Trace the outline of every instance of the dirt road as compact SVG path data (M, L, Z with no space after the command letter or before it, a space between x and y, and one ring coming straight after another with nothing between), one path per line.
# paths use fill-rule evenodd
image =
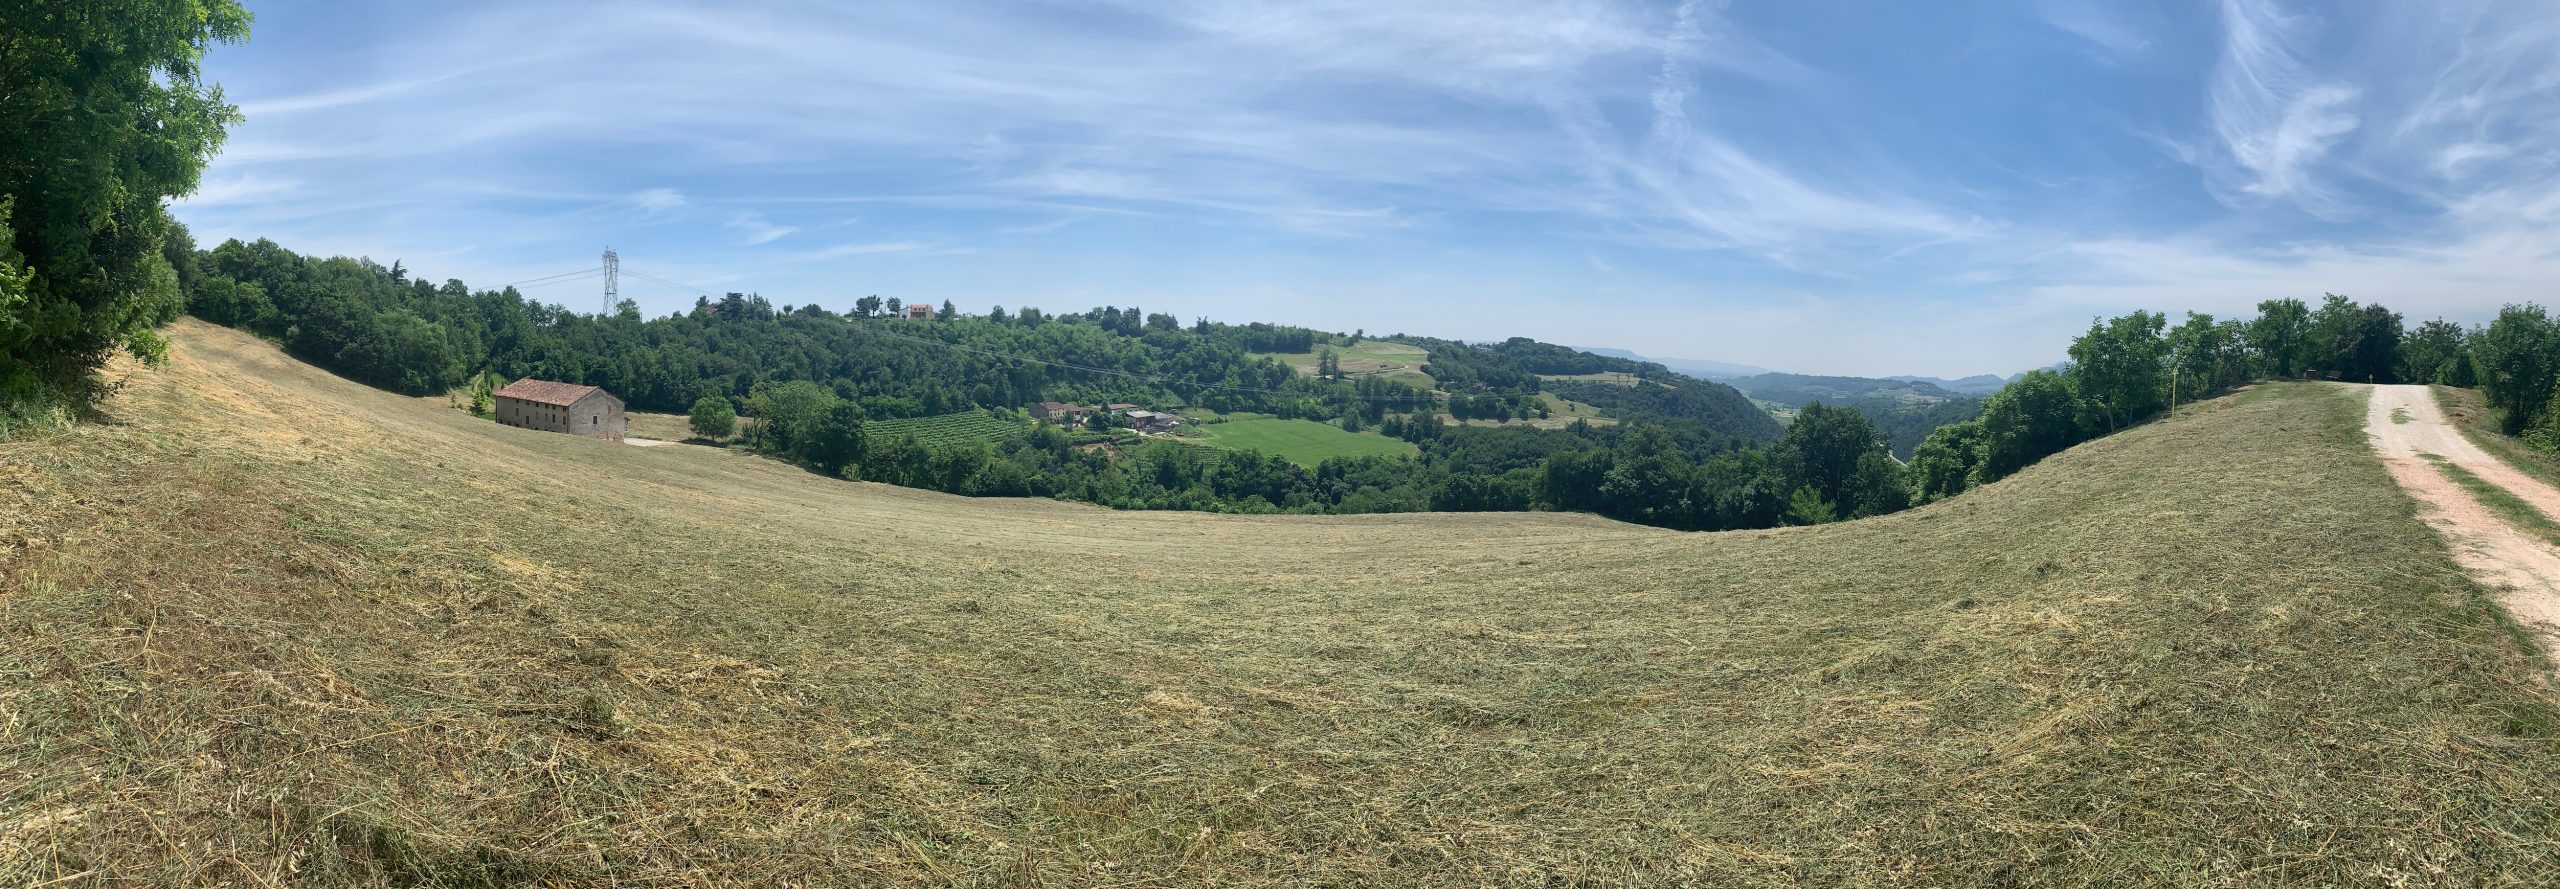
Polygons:
M2536 631L2546 644L2560 650L2560 549L2503 521L2432 464L2427 455L2437 456L2515 494L2548 515L2560 516L2560 491L2521 473L2470 443L2443 415L2427 386L2417 385L2372 386L2367 417L2368 436L2396 480L2420 503L2420 516L2445 537L2459 563L2494 590L2512 617Z

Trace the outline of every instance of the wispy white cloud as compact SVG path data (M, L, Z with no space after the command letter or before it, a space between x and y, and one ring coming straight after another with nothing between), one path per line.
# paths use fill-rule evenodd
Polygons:
M1042 235L1052 233L1081 221L1082 217L1072 216L1066 216L1042 222L1001 227L999 231L1006 234L1023 235Z
M2448 179L2460 178L2467 168L2510 156L2514 153L2512 149L2503 145L2480 142L2460 142L2445 146L2436 153L2436 168L2440 175Z
M824 248L787 254L784 258L795 261L818 261L863 256L939 253L957 252L952 248L941 247L914 241L892 241L842 244Z
M797 227L773 224L757 213L741 213L731 218L726 227L746 232L744 243L749 246L763 245L790 235L798 231Z
M2412 313L2530 290L2560 205L2560 10L2537 0L2312 6L2299 0L2221 0L2207 8L2038 0L1944 17L1879 8L1850 20L1812 7L1633 0L1112 0L853 4L785 0L738 6L640 0L600 17L564 0L459 0L449 8L372 7L331 34L322 15L212 58L250 118L181 213L200 232L359 248L371 238L421 257L436 247L473 281L581 262L612 242L632 268L794 297L859 289L1070 299L1237 300L1237 315L1327 323L1313 308L1355 276L1396 282L1374 292L1442 318L1477 293L1534 282L1549 294L1605 285L1664 311L1699 304L1794 331L1828 323L1911 329L1921 303L2033 314L2238 305L2260 291L2400 296ZM1767 337L1735 332L1731 349L1766 348ZM2012 332L1983 348L2042 348ZM315 90L310 70L354 72ZM1739 293L1781 306L1747 316ZM263 12L272 23L303 13L288 2ZM1627 344L1674 331L1629 326ZM1906 57L1875 46L1948 47ZM1166 284L1169 265L1202 271Z
M256 203L299 194L303 189L303 181L296 179L244 173L234 175L212 176L202 179L194 193L181 199L182 204L194 208Z
M2092 0L2037 0L2030 7L2045 24L2075 36L2100 49L2111 59L2133 56L2150 48L2150 40L2108 8Z
M635 192L628 197L628 202L633 206L646 211L663 212L684 208L688 203L684 194L675 188L658 187Z
M2207 97L2210 122L2224 152L2216 159L2229 164L2214 171L2237 195L2256 199L2287 200L2324 209L2336 199L2313 170L2332 147L2361 123L2353 108L2361 93L2344 82L2314 74L2297 56L2316 22L2284 11L2272 0L2223 0L2221 7L2224 42Z

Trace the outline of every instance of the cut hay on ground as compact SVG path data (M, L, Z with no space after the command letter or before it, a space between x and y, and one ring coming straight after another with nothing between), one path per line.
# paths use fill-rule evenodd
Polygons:
M229 331L182 324L167 371L137 374L105 423L0 444L0 885L768 886L2550 885L2560 829L2560 751L2538 668L2451 564L2360 440L2360 404L2334 388L2278 384L2086 446L1958 500L1872 521L1812 529L1691 536L1566 515L1251 517L1121 512L842 483L718 448L636 448L498 426L342 382Z

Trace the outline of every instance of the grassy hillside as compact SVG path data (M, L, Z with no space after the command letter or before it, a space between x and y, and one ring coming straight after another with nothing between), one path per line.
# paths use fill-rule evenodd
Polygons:
M1433 389L1434 381L1420 370L1427 357L1427 351L1420 347L1376 339L1363 339L1352 345L1319 345L1312 351L1291 353L1252 353L1253 357L1264 357L1279 361L1306 375L1314 375L1319 368L1322 352L1329 349L1337 354L1344 377L1376 376L1425 390Z
M1411 455L1418 451L1412 443L1373 433L1350 433L1335 425L1304 419L1286 419L1241 414L1227 421L1190 427L1187 441L1222 448L1258 450L1312 468L1332 457Z
M1693 536L1553 514L1256 517L1124 512L838 482L720 449L628 447L502 427L328 377L232 332L184 324L166 371L136 373L99 423L0 444L0 825L0 883L71 885L1611 885L2529 885L2548 881L2560 828L2560 722L2529 656L2501 629L2364 447L2349 389L2280 384L2076 449L1956 500L1880 519L1811 529Z

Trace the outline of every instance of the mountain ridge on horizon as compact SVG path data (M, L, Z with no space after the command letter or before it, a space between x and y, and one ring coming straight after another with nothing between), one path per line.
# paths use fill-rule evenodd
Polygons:
M1695 358L1666 358L1641 354L1627 349L1604 347L1572 346L1595 355L1651 362L1689 376L1716 382L1730 382L1737 379L1768 374L1780 374L1792 376L1833 376L1904 382L1929 383L1959 394L1972 395L1987 395L2024 375L2026 370L2004 376L1988 373L1955 378L1905 374L1870 377L1842 374L1804 374L1754 365ZM2059 367L2058 363L2043 369Z

